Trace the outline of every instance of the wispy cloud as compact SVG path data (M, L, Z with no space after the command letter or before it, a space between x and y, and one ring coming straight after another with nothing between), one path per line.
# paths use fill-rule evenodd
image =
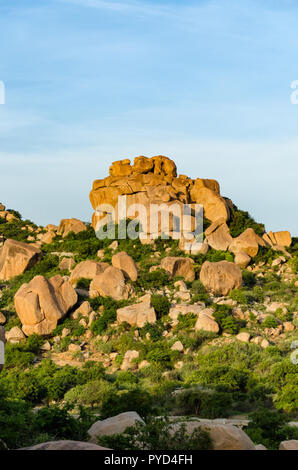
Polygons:
M166 6L156 5L142 2L131 1L127 2L127 1L120 2L100 0L55 0L61 3L66 3L94 9L112 11L122 13L130 13L134 12L135 14L150 15L176 16L174 12L176 10L177 13L177 5L175 5L175 10Z

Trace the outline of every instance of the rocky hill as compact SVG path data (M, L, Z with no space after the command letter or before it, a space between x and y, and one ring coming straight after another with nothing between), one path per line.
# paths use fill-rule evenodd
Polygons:
M257 444L270 448L294 448L297 444L297 357L295 348L298 343L298 240L287 231L271 232L221 194L219 184L214 180L177 176L176 164L165 156L137 157L132 166L128 159L113 163L108 177L94 182L90 200L95 211L91 225L76 219L63 219L58 226L52 224L42 227L22 218L17 211L0 206L0 341L6 338L6 361L0 376L0 448L20 448L51 441L58 448L90 448L95 445L116 449L127 448L177 449L178 440L182 449L255 449ZM127 209L131 204L161 204L202 205L204 209L204 242L160 238L162 230L152 233L147 226L146 237L139 239L118 239L116 230L114 239L97 239L94 229L107 213L97 208L104 203L117 207L119 196L126 196ZM158 442L147 438L157 433L160 437ZM133 426L127 434L119 436L128 426ZM7 420L6 414L13 414L14 420ZM170 235L175 232L173 224Z

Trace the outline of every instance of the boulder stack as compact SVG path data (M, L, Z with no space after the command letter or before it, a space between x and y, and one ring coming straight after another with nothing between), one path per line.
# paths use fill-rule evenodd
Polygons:
M17 292L14 299L14 303L16 311L22 323L23 332L28 336L34 333L42 335L49 335L57 325L58 320L64 317L68 312L77 303L78 297L74 289L68 281L64 281L62 277L58 275L48 279L42 276L36 276L27 284L23 284Z

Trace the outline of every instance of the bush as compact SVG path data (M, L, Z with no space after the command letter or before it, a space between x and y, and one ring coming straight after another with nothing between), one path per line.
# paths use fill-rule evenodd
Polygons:
M232 307L225 305L220 305L216 304L216 309L214 313L214 317L216 321L219 325L221 329L231 333L234 334L238 333L243 323L233 317L232 308Z
M279 412L264 409L260 409L250 415L251 420L245 430L249 437L257 444L262 444L270 450L274 450L278 449L280 442L284 440L298 439L298 429L296 428L287 426L287 417Z
M165 270L159 268L154 271L150 272L140 272L137 280L135 283L136 288L139 289L138 288L142 290L147 289L145 290L154 289L159 289L161 288L169 285L169 277Z
M168 315L171 305L167 297L166 296L158 295L152 295L151 298L151 304L154 309L156 313L157 319L159 319L163 317L164 316Z
M100 317L94 321L91 326L91 331L96 335L100 335L104 333L107 329L108 325L116 321L117 317L117 309L128 305L129 301L124 300L120 301L116 301L111 298L104 298L99 296L93 299L90 299L90 304L93 310L97 310L100 306L104 306L104 310Z
M256 234L261 236L265 232L265 228L264 224L256 223L254 219L250 216L248 212L240 210L234 205L232 212L231 210L231 215L229 225L230 233L233 238L236 238L248 228L253 228Z
M179 414L194 416L192 415L199 416L202 418L213 419L227 416L228 410L232 403L232 397L230 393L195 387L188 389L182 390L176 393L176 405L179 410Z
M132 387L128 390L119 390L109 394L109 396L103 401L101 409L101 419L105 419L107 418L124 412L133 410L140 414L143 418L149 414L152 413L154 401L154 397L146 390L137 385L134 387Z
M114 392L115 388L112 384L106 381L102 380L95 380L89 382L84 385L79 385L71 389L65 394L64 398L66 402L71 404L75 406L80 405L87 405L92 407L95 405L101 405L108 398L110 394Z
M112 436L106 436L99 438L99 444L117 450L163 450L161 451L173 450L177 451L182 450L207 450L212 449L211 440L207 432L197 428L190 435L186 431L186 423L180 420L171 420L166 417L162 417L156 418L152 417L148 417L145 425L139 422L134 426L126 429L124 433Z
M268 316L261 325L265 328L277 328L279 324L275 317L273 316Z

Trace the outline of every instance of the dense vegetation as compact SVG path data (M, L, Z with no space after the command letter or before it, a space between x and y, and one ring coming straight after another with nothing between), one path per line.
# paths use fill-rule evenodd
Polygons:
M170 434L171 423L168 418L156 420L156 416L179 416L213 418L241 415L252 416L247 432L254 441L274 450L283 439L298 439L298 430L286 424L298 417L297 366L290 362L291 344L295 338L295 332L288 332L284 338L264 349L258 344L238 342L234 336L240 332L249 332L253 338L263 333L269 339L269 331L286 321L297 323L298 287L294 282L286 282L278 269L243 270L243 288L231 292L226 304L215 303L198 278L203 261L234 260L231 253L211 250L205 255L192 256L197 278L187 286L191 295L190 305L200 302L213 308L215 318L220 328L219 335L195 330L196 314L179 315L176 325L170 326L169 309L177 291L175 284L178 278L172 279L161 269L150 272L150 267L160 265L160 259L166 256L187 256L178 249L177 241L157 239L154 245L142 245L139 240L120 240L118 249L131 255L139 265L139 276L136 282L130 281L137 295L142 295L150 289L152 293L151 301L158 317L155 325L146 324L143 328L115 324L117 309L130 304L130 300L117 301L99 296L89 301L92 309L99 314L90 326L91 339L86 340L86 329L78 319L68 317L60 322L48 341L51 347L51 353L42 349L45 340L34 334L19 344L6 344L6 364L0 375L0 448L18 448L45 441L64 438L82 440L89 438L86 433L92 422L126 411L136 410L146 421L146 426L141 426L122 435L102 439L100 443L116 449L133 448L164 449L178 449L176 443L180 442L179 449L210 448L209 436L199 431L188 437L182 429ZM97 259L97 250L104 250L103 261L110 262L113 252L109 246L112 240L98 240L90 226L87 230L76 235L72 233L63 239L57 236L52 244L43 245L44 259L27 272L1 285L0 308L7 318L6 331L20 323L13 306L13 297L20 286L38 274L49 277L59 273L59 253L72 252L76 263L86 259ZM35 224L19 219L9 223L1 221L0 234L23 241L33 233L26 228ZM263 226L254 222L248 214L234 208L229 228L234 237L250 226L261 235ZM90 342L88 358L80 351L73 356L77 364L57 365L57 357L66 353L70 344L80 344ZM256 310L265 313L265 298L287 304L286 312L281 308L271 313L260 325L255 314ZM128 350L135 350L139 353L135 366L146 360L145 366L132 371L119 369ZM260 250L253 263L270 263L281 254L267 248ZM293 257L286 263L294 274L298 272L298 241L296 239L289 251ZM173 350L172 346L177 340L183 344L183 351ZM85 288L89 286L84 279L78 287ZM70 331L67 337L61 337L64 328ZM238 315L234 315L234 301L237 305Z

